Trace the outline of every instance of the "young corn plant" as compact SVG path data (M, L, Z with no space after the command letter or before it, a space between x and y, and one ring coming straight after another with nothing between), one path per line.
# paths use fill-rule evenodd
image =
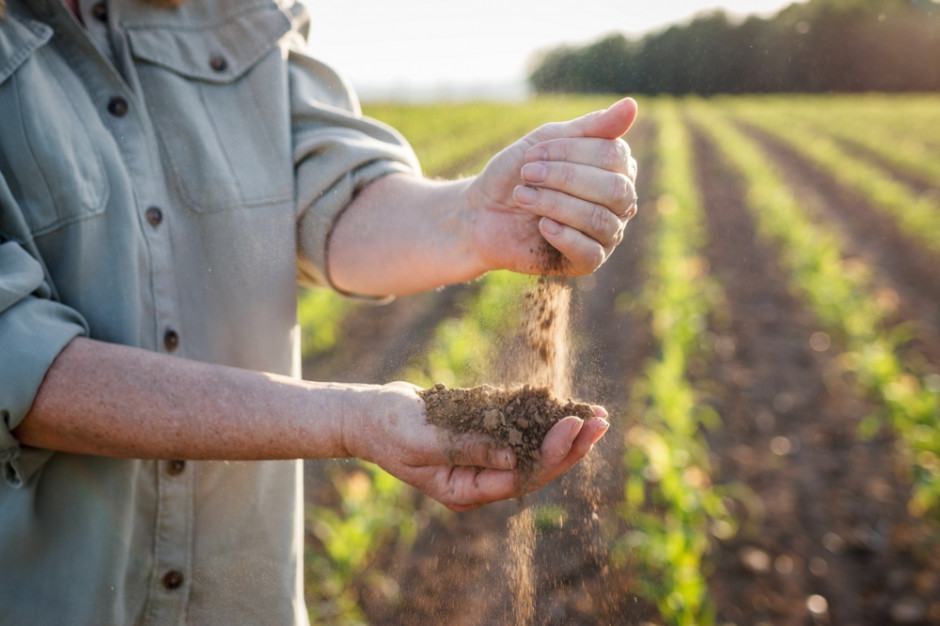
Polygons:
M896 434L899 456L910 469L912 483L911 512L919 516L940 509L940 430L936 425L940 412L940 387L936 373L928 370L916 370L903 358L900 349L907 334L904 328L887 328L884 306L872 289L870 270L857 260L843 258L839 237L824 226L810 220L782 176L755 143L749 139L715 106L700 103L690 109L699 126L714 139L725 160L737 170L747 186L747 203L763 236L777 244L782 264L826 331L843 346L842 365L853 373L860 388L880 403L881 413L862 423L870 431L873 423L888 423Z
M721 490L712 484L703 427L718 427L720 418L700 401L686 374L689 358L697 353L700 337L718 295L716 284L710 280L699 252L705 236L701 224L701 201L695 189L690 140L673 101L660 101L655 108L658 136L656 145L660 168L657 232L654 236L652 265L644 299L652 315L652 331L659 345L659 355L647 365L641 382L634 387L635 415L641 416L626 436L625 463L629 472L622 515L632 529L620 545L642 569L640 594L656 603L665 622L678 625L708 625L716 620L706 583L707 559L716 527L733 533L733 521L723 503Z
M426 387L439 383L451 386L467 386L492 380L497 370L493 361L498 358L497 348L501 340L509 336L521 324L523 294L533 283L533 278L503 271L489 273L479 281L478 289L467 293L461 305L461 315L443 320L437 328L431 347L421 359L408 367L403 375L405 379Z
M374 465L358 464L351 472L333 466L332 481L339 497L338 508L318 505L308 509L306 516L307 529L319 542L320 550L307 550L305 564L312 575L307 577L306 597L312 622L351 626L367 623L358 601L358 592L365 587L378 591L393 603L397 592L397 584L380 571L369 570L369 564L379 551L388 547L403 551L411 545L418 529L413 494L396 479Z
M907 135L891 131L886 125L880 125L856 114L850 106L844 106L839 110L823 115L812 110L800 109L796 111L789 110L788 115L796 117L802 125L814 134L826 134L848 146L860 148L901 171L915 176L940 188L940 160L935 150L913 133ZM908 119L912 129L919 125L920 118Z
M782 113L765 112L758 107L738 105L735 109L736 117L775 136L815 164L832 174L841 184L865 197L876 207L892 217L909 237L935 253L940 253L940 197L915 192L880 168L853 155L826 134L809 130L804 124L794 120Z
M298 321L301 333L301 354L303 359L310 359L334 347L339 336L339 329L343 319L355 305L352 301L343 298L328 289L304 289L299 292L298 303Z

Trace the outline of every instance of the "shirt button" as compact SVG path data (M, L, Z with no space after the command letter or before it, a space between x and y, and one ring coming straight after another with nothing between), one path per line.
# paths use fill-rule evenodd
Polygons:
M186 462L183 460L170 460L167 465L167 473L172 476L177 476L181 474L185 470Z
M224 72L227 68L227 60L222 56L214 56L210 58L209 63L211 69L217 72Z
M171 570L164 575L162 581L165 588L169 590L174 590L180 587L184 581L184 577L182 573L176 570Z
M99 2L92 6L91 11L91 15L97 20L101 22L107 22L108 11L107 6L105 2Z
M179 343L179 336L177 332L172 329L167 329L164 335L164 345L168 351L172 351L176 349Z
M163 219L163 215L162 210L158 207L150 207L145 211L145 216L147 220L153 227L157 227L161 223Z
M123 117L128 111L129 107L127 102L124 98L118 97L114 97L108 102L107 109L110 114L116 117Z

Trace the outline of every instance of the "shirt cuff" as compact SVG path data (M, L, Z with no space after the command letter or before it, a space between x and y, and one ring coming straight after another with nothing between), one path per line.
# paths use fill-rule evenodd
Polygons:
M351 298L370 301L389 301L392 297L381 297L363 296L342 291L332 284L328 272L328 243L334 225L358 193L366 186L380 177L396 173L414 173L414 170L403 164L391 161L380 161L369 165L346 175L340 180L320 198L310 216L299 223L299 236L307 253L302 255L299 264L299 276L301 283L317 286L328 286L341 295Z
M44 291L43 275L37 261L16 244L9 243L0 245L0 324L0 412L0 465L5 482L14 487L22 487L51 455L51 451L22 446L12 433L28 413L48 370L60 352L77 336L87 334L87 326L79 314L71 308L47 298L33 295Z

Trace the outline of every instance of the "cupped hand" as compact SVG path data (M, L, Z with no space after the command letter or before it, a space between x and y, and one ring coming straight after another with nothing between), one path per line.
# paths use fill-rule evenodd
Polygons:
M533 475L522 477L516 470L516 459L511 450L498 447L494 440L483 435L450 433L428 422L423 401L417 392L418 388L408 383L397 382L363 390L363 402L344 419L344 443L350 455L375 463L388 472L455 511L466 511L488 503L520 496L543 486L569 470L588 453L609 427L604 409L595 407L596 419L585 420L572 416L562 419L546 435L540 449L541 463Z
M560 271L570 275L586 275L599 268L622 240L626 223L635 215L637 203L635 184L637 165L628 145L622 138L636 117L637 104L628 97L601 111L596 111L570 121L545 124L496 155L473 182L470 191L470 201L475 210L474 233L475 244L488 269L507 269L528 273L545 273L542 248L546 242L561 252L566 261Z

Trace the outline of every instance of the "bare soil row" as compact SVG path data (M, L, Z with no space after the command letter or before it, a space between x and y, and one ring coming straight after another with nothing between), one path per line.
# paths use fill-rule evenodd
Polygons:
M834 362L839 347L812 340L819 329L810 313L794 296L776 261L775 250L757 236L738 178L723 168L713 147L699 134L697 141L700 185L708 208L709 260L726 291L731 315L730 328L718 330L715 404L726 426L712 437L711 447L721 466L721 480L746 484L759 500L762 515L754 526L720 548L711 582L722 617L737 623L803 624L808 623L859 624L925 623L938 617L937 553L927 542L929 528L907 514L908 489L897 477L892 439L887 435L866 441L858 436L858 422L873 409L838 372ZM867 202L835 184L830 175L818 171L765 136L758 136L800 197L821 218L845 225L851 253L875 253L879 268L897 268L908 260L915 246L896 235L873 240L874 232L892 232ZM931 307L918 307L917 298L902 298L907 314L933 327ZM886 270L885 281L906 295L906 278Z

